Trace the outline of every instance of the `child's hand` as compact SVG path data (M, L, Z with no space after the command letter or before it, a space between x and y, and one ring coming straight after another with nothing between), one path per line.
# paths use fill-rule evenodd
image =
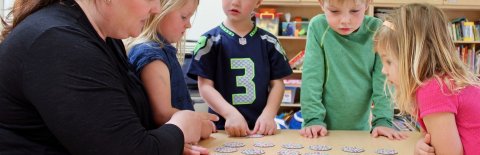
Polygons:
M256 122L254 129L252 133L253 134L271 135L274 135L276 131L276 124L274 118L275 117L270 117L263 114L261 115L260 115Z
M388 127L379 126L374 128L371 134L372 134L372 136L376 138L380 136L384 136L391 140L402 140L408 138L408 135L405 133L399 132L393 129Z
M430 134L426 134L424 138L417 141L419 142L416 143L415 150L414 154L417 155L435 155L435 148L430 145L431 139Z
M328 132L326 128L326 127L319 125L314 125L306 127L305 127L300 130L300 134L304 137L309 138L316 138L320 136L321 137L326 136Z
M202 126L201 139L205 139L209 138L211 133L213 133L217 132L216 129L216 128L215 124L211 121L207 120L203 120L202 122Z
M206 119L202 120L201 137L201 139L206 139L210 137L210 134L216 132L216 127L214 123L213 124L212 120L204 120ZM214 114L210 114L205 112L195 112L198 114L202 117L206 117ZM218 121L218 115L217 118L213 120L214 121Z
M209 153L208 149L203 147L189 144L185 144L184 148L183 155L194 155L205 154L209 154Z
M224 119L226 119L225 125L225 129L228 135L235 137L245 136L250 134L250 131L247 123L243 116L240 113L236 112L238 113L234 113Z

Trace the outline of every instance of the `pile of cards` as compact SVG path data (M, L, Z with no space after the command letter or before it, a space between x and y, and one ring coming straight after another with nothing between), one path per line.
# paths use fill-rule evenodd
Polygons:
M236 148L224 147L219 147L215 149L215 152L224 153L232 153L237 151L237 149Z
M321 145L312 145L308 147L310 148L309 149L313 150L314 151L327 151L332 150L332 147L331 146Z
M288 149L302 149L303 147L303 145L302 144L288 143L287 144L283 144L282 147Z
M242 153L248 155L260 155L265 153L265 151L260 149L252 148L250 149L246 149L241 152Z
M301 155L301 153L299 151L295 150L285 149L283 149L279 151L278 154L279 155Z
M222 146L226 147L235 148L243 147L246 145L244 143L240 142L229 142L227 143L226 143Z
M253 146L258 147L265 148L270 147L274 147L275 145L275 144L268 142L255 142L253 145Z
M343 146L345 147L342 147L342 151L352 153L360 153L366 151L362 148L356 147L347 146Z
M391 149L379 149L375 152L378 154L387 155L394 155L399 153L395 150Z

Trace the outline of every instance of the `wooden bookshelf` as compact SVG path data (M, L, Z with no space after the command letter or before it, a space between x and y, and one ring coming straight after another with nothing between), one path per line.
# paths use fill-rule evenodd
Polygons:
M480 41L454 41L455 44L480 44Z
M301 37L287 36L278 36L277 38L281 40L306 40L306 37Z
M288 104L283 104L282 102L281 107L299 108L301 107L300 103Z
M293 73L296 74L302 73L302 70L293 70Z

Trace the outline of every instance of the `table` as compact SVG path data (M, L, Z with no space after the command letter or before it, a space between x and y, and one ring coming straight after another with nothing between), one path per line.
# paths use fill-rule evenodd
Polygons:
M337 130L329 131L328 136L315 139L308 139L301 136L297 130L278 130L276 135L270 136L265 136L261 138L230 137L224 131L220 131L217 133L212 134L210 138L200 141L199 145L208 148L211 154L215 154L215 148L222 146L225 142L241 142L245 143L245 146L238 149L238 151L230 154L240 155L242 150L250 148L258 148L253 146L253 142L270 142L275 144L275 147L265 148L259 148L264 150L266 155L272 155L276 154L283 149L281 146L286 143L296 143L301 144L305 147L302 149L294 149L301 152L302 154L308 152L315 152L307 148L311 145L319 144L333 147L333 149L329 151L325 151L324 153L336 155L349 154L340 150L344 146L351 146L360 147L366 150L362 154L376 154L375 151L382 148L389 149L395 149L399 155L412 154L416 142L423 137L419 132L405 132L410 136L404 140L389 140L384 137L375 138L371 137L370 133L366 131L351 131Z

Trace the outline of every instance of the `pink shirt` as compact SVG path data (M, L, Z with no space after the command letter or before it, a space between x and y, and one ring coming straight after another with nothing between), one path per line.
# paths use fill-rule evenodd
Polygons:
M440 112L450 112L455 115L456 123L463 147L465 155L476 155L480 154L480 88L472 86L466 87L456 94L452 94L445 84L442 84L443 89L441 89L438 81L433 78L428 81L416 91L416 98L419 109L419 121L423 129L428 132L423 121L423 117L430 114Z

